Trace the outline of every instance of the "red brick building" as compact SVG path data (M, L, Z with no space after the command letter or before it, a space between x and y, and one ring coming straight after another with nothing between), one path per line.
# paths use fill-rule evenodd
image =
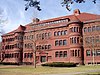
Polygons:
M33 19L33 22L24 26L21 25L15 30L6 34L2 35L2 44L1 57L1 61L4 62L25 63L28 64L33 64L34 62L34 52L33 54L35 43L36 45L36 62L40 64L40 63L45 62L73 62L79 64L89 64L93 63L100 64L100 15L93 14L87 13L81 13L79 9L75 10L73 14L71 15L55 18L41 21L38 19Z

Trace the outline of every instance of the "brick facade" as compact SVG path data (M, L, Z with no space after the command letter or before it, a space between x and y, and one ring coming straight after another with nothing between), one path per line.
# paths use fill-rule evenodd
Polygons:
M79 64L89 64L93 63L100 64L100 15L91 14L87 13L81 13L80 10L76 9L72 15L55 18L41 21L37 18L32 20L34 21L33 22L24 26L21 25L15 30L6 34L2 35L2 42L1 59L2 62L11 62L18 63L33 64L34 62L34 47L36 44L36 63L39 64L43 63L44 62L73 62Z

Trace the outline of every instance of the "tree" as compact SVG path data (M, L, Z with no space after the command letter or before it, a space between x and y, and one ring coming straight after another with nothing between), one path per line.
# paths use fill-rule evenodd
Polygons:
M39 11L41 11L40 5L40 1L34 0L23 0L27 2L25 5L25 10L26 12L29 7L33 7L37 9ZM87 1L85 0L62 0L61 5L66 7L66 8L69 12L71 9L70 10L70 5L74 3L85 3ZM96 4L97 0L90 0L95 4Z
M95 49L100 49L100 28L99 30L100 26L100 25L96 26L94 25L92 28L90 24L89 25L90 27L88 28L89 34L88 35L86 34L82 35L84 36L83 39L83 46L89 48L90 55L91 53L92 55L92 62L91 60L92 64L95 64L95 56L98 55L99 52ZM85 29L85 32L88 32L86 30L86 26L84 29ZM93 52L90 52L91 51Z
M8 22L7 21L7 18L5 18L4 10L1 8L0 9L0 39L1 41L1 35L4 34L4 30L3 29L4 23ZM2 43L0 42L0 55L1 57L2 49ZM4 58L0 61L2 62L4 59Z

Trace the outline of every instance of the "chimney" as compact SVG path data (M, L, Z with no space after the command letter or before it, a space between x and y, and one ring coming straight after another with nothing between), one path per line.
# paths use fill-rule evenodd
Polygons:
M80 14L81 14L79 9L75 9L74 12L75 17L76 16Z
M39 19L37 18L33 18L33 23L35 23L39 22Z

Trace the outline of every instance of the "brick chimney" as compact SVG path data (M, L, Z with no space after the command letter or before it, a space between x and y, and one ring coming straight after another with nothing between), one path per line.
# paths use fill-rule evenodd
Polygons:
M33 23L35 23L39 22L39 19L37 18L33 18Z
M80 14L81 14L79 9L75 9L74 12L75 17L76 16Z

